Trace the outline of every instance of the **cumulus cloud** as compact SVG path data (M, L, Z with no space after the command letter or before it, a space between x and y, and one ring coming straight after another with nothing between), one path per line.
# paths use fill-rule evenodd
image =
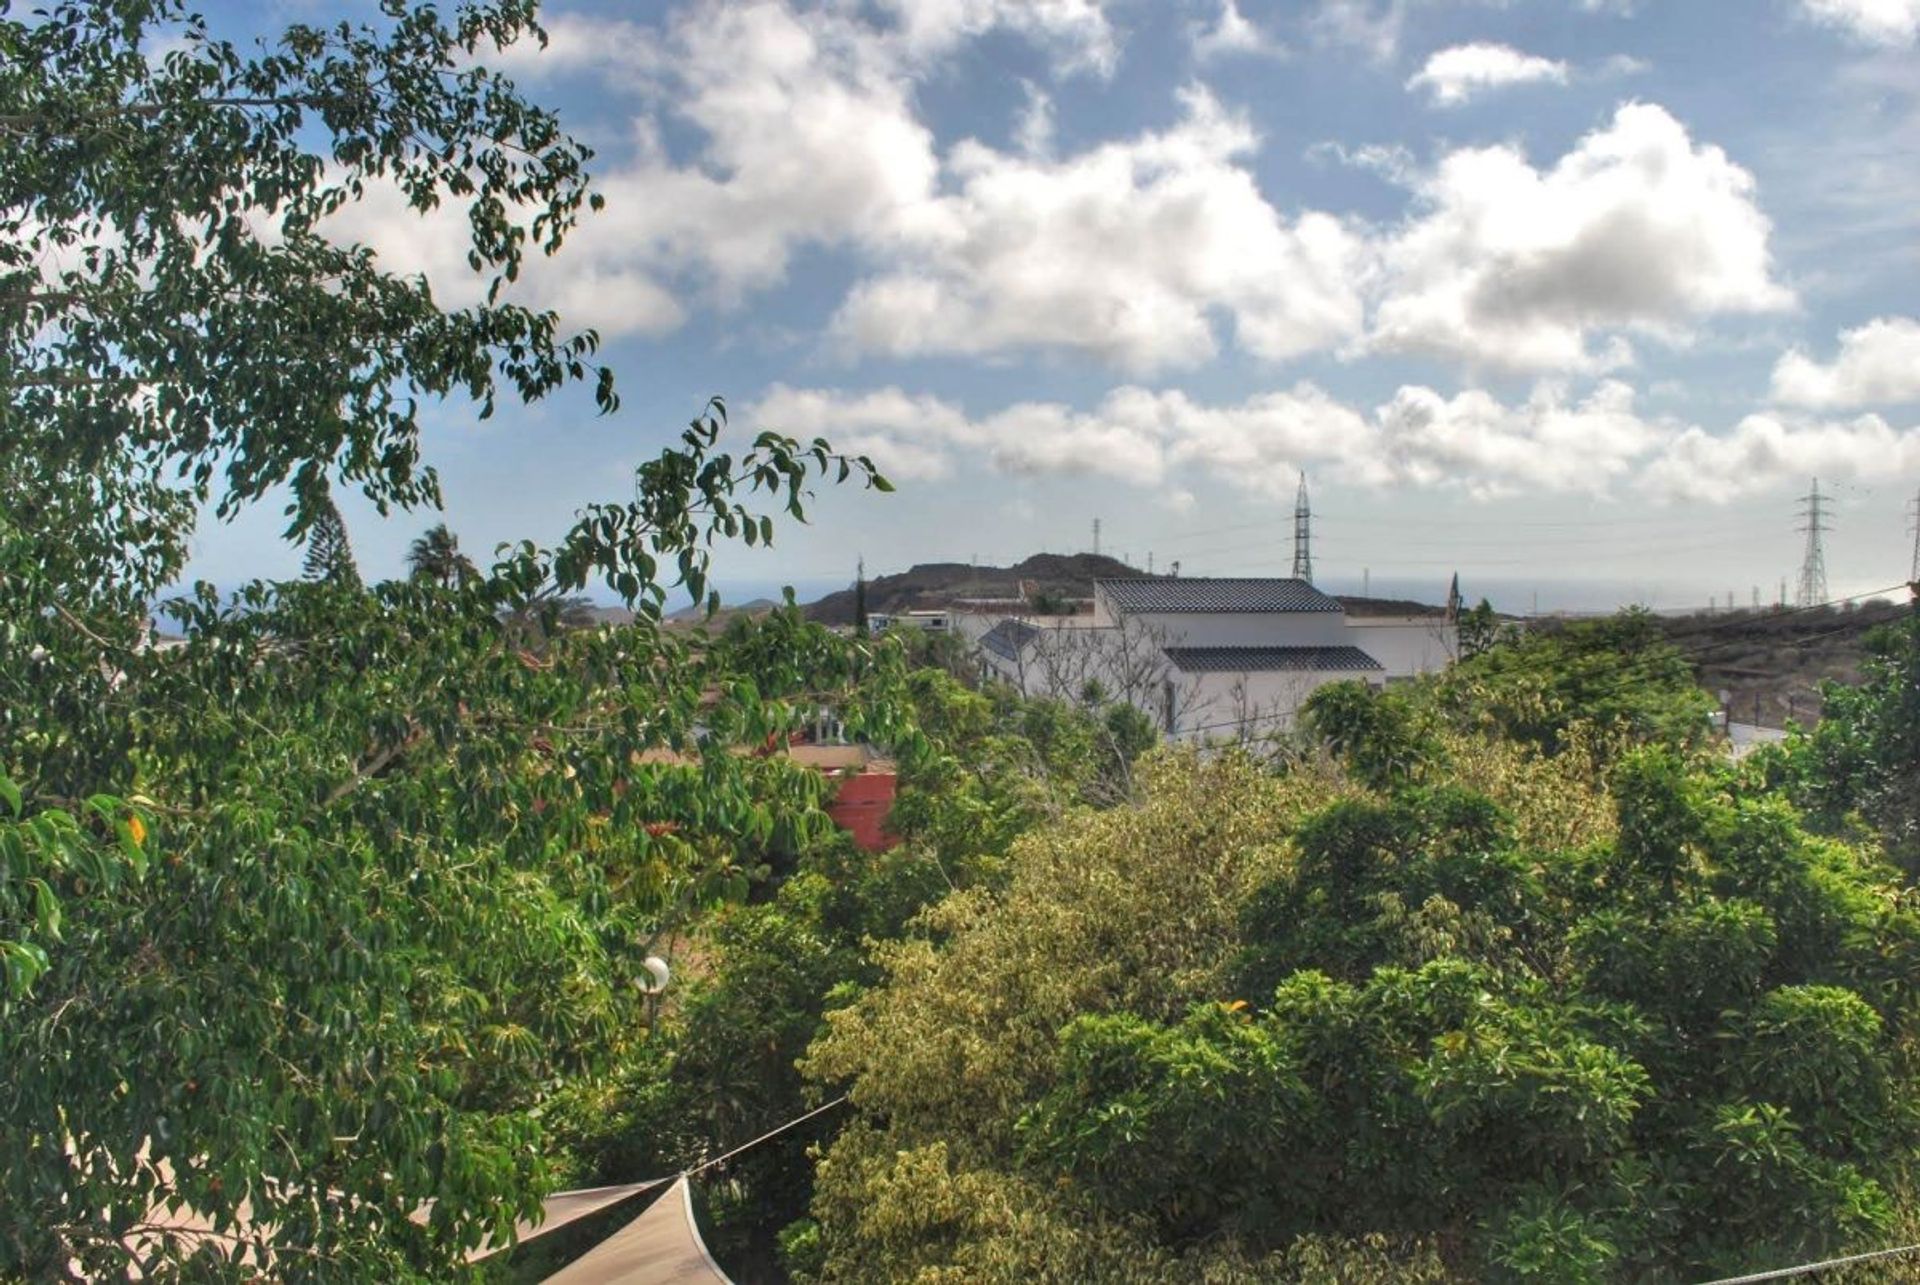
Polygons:
M1903 317L1882 317L1841 333L1838 354L1832 364L1822 364L1796 348L1780 357L1772 373L1772 397L1778 402L1817 409L1837 409L1868 405L1920 402L1920 321Z
M894 16L908 52L921 57L935 57L960 43L998 27L1018 32L1052 51L1059 71L1111 74L1120 58L1120 42L1106 14L1103 0L879 0L879 7Z
M546 58L577 72L605 71L633 91L632 144L598 182L607 203L533 279L531 299L608 335L663 333L696 308L730 309L785 282L801 255L840 252L852 276L827 325L828 340L846 355L998 357L1050 351L1087 357L1136 375L1192 367L1229 347L1276 362L1307 353L1407 352L1525 371L1592 373L1627 363L1632 339L1680 337L1705 317L1780 309L1792 298L1771 276L1769 229L1746 172L1657 106L1630 105L1556 161L1538 168L1514 145L1450 150L1427 167L1405 152L1344 151L1410 191L1410 215L1385 228L1309 208L1284 207L1263 190L1253 170L1261 140L1247 115L1192 84L1170 123L1068 150L1056 140L1048 91L1030 83L1009 144L935 139L916 103L933 55L996 25L1022 31L1073 67L1096 67L1118 45L1094 0L891 0L891 4L797 6L786 0L693 0L654 29L561 16ZM427 271L449 298L466 289L454 217L427 220L369 205L339 222L404 270ZM1236 31L1231 3L1218 10L1218 32Z
M1352 407L1307 381L1231 403L1209 404L1182 392L1129 385L1114 389L1089 411L1054 402L1021 402L976 418L950 402L889 388L868 392L773 387L752 410L765 425L803 436L821 432L872 456L882 469L911 478L944 477L962 460L1017 476L1097 475L1171 496L1192 494L1184 480L1197 476L1281 500L1291 495L1298 469L1375 488L1458 489L1482 498L1520 494L1604 497L1632 490L1667 499L1722 503L1799 481L1809 474L1842 478L1920 470L1920 426L1898 431L1876 415L1842 423L1753 414L1724 434L1639 411L1634 389L1619 380L1602 380L1580 397L1555 381L1542 381L1524 401L1510 404L1479 388L1446 395L1427 386L1407 385L1371 411Z
M1800 0L1801 10L1815 21L1839 29L1864 42L1890 47L1909 46L1920 40L1920 0Z
M1210 24L1195 23L1189 29L1191 49L1196 61L1204 62L1227 55L1283 57L1287 48L1239 12L1237 0L1220 0L1218 12Z
M473 271L467 261L470 233L464 212L450 203L425 212L414 209L403 192L392 183L368 183L360 200L347 204L319 225L321 231L336 242L371 247L387 269L409 276L424 276L441 306L456 308L476 306L485 299L489 278ZM652 276L593 249L591 235L583 232L578 243L570 243L547 271L529 272L508 289L508 297L518 304L560 312L568 326L595 329L605 337L627 334L655 336L671 332L685 322L686 309L673 292Z
M1617 341L1596 352L1589 341L1596 332L1627 330L1672 337L1698 317L1783 310L1793 296L1773 278L1767 219L1754 200L1754 179L1715 146L1694 143L1681 123L1656 105L1628 104L1548 169L1537 169L1512 145L1462 149L1447 155L1415 189L1422 208L1387 239L1382 251L1387 288L1375 315L1371 343L1379 349L1456 357L1478 365L1544 370L1595 370L1618 364L1625 353Z
M1568 63L1522 52L1504 44L1476 42L1435 51L1420 70L1405 83L1409 91L1425 90L1434 104L1453 107L1491 90L1527 83L1567 84L1569 76Z
M1376 62L1388 62L1397 53L1404 29L1409 0L1320 0L1308 17L1308 29L1319 43L1345 46L1357 49Z
M914 480L936 479L951 473L954 453L980 444L980 434L957 407L928 395L911 395L894 386L862 393L844 393L832 390L795 389L776 383L749 410L754 421L803 440L827 435L841 453L870 456L889 476Z
M901 266L858 283L835 318L835 332L856 350L902 356L935 353L978 355L1025 347L1079 351L1136 372L1195 364L1218 352L1214 312L1231 316L1239 346L1264 357L1282 358L1335 344L1360 332L1364 307L1356 284L1363 248L1359 237L1330 215L1309 212L1290 222L1268 203L1241 162L1257 141L1246 117L1226 110L1203 88L1183 92L1184 117L1168 130L1112 141L1062 159L1009 155L972 140L955 147L946 165L958 189L934 202L917 236L901 239Z
M1866 415L1844 422L1797 420L1770 414L1747 415L1730 433L1713 434L1696 427L1685 430L1645 469L1646 490L1659 497L1723 503L1809 477L1871 478L1920 472L1920 425L1899 431L1878 415Z
M1469 389L1448 399L1425 387L1404 387L1375 415L1381 438L1380 448L1390 481L1424 487L1455 484L1481 497L1526 492L1604 494L1661 440L1663 432L1636 413L1633 389L1619 381L1605 381L1579 402L1572 401L1564 388L1550 383L1539 386L1527 402L1510 408L1482 390Z

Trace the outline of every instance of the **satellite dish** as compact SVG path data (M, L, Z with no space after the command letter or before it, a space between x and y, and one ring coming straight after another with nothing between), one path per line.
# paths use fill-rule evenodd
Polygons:
M642 976L635 978L635 985L643 993L649 995L658 995L666 989L671 979L670 969L666 961L657 956L650 955L642 962Z

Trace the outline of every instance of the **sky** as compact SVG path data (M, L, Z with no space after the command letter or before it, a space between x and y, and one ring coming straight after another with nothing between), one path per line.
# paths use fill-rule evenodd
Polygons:
M1190 575L1288 574L1298 478L1312 489L1316 581L1439 599L1451 574L1510 610L1774 600L1799 572L1798 501L1816 475L1831 504L1826 566L1836 596L1903 583L1914 548L1907 514L1920 490L1920 0L697 0L660 4L546 4L547 48L523 44L487 57L591 145L605 206L556 257L531 265L518 297L601 335L624 405L603 419L582 391L478 421L464 404L432 409L424 445L446 489L446 520L470 550L559 535L580 505L625 494L634 464L662 448L714 393L727 397L739 439L769 427L872 456L898 492L820 489L809 526L781 528L772 550L723 554L719 580L741 597L791 582L802 596L926 560L1008 562L1038 551L1101 550ZM454 223L420 219L377 190L333 228L457 303L477 297ZM228 524L203 521L189 574L222 582L298 571L271 504ZM430 514L380 518L351 500L344 506L364 573L390 576ZM352 4L279 0L279 17L338 16Z

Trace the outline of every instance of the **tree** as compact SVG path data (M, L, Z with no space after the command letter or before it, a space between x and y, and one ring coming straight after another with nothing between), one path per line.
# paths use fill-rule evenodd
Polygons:
M1605 619L1540 628L1462 661L1447 671L1435 692L1440 707L1470 721L1491 724L1501 732L1550 751L1563 747L1569 728L1592 725L1616 731L1636 740L1678 745L1700 744L1709 733L1715 701L1699 687L1687 658L1663 638L1651 614L1635 608Z
M1502 642L1510 640L1513 632L1510 627L1503 626L1489 601L1483 597L1477 606L1460 614L1458 621L1459 659L1466 660L1482 654Z
M61 482L111 462L125 482L101 498L100 524L130 540L172 496L217 500L222 515L291 481L296 537L318 516L328 469L378 502L413 504L437 499L437 478L420 460L418 415L423 399L460 392L489 414L502 384L528 398L594 373L602 408L615 405L609 373L590 366L594 336L561 337L554 317L506 301L527 251L555 249L587 203L587 152L474 55L537 34L532 0L467 0L452 8L393 4L377 23L290 27L271 47L252 54L221 38L180 0L65 0L36 20L0 19L11 71L0 83L0 130L16 158L0 182L0 363L8 393L6 439L40 463L35 484L9 498L24 529L59 500ZM394 187L418 211L451 200L470 212L469 262L491 285L482 303L450 311L439 306L427 281L391 273L364 247L339 241L328 217L372 186ZM169 523L138 570L147 589L166 582L184 554L184 528ZM163 36L171 49L162 59L145 54Z
M353 557L345 523L330 495L321 499L319 512L308 528L306 537L307 551L303 566L303 576L310 581L329 583L356 589L361 588L361 580Z
M1015 847L1004 898L954 897L927 915L928 936L884 949L885 980L834 1013L805 1066L822 1091L852 1091L855 1114L822 1160L804 1262L824 1280L951 1274L969 1279L1288 1279L1286 1259L1318 1243L1341 1264L1307 1279L1360 1279L1362 1246L1385 1248L1384 1279L1592 1281L1690 1279L1779 1266L1885 1243L1909 1219L1920 1111L1912 1080L1920 922L1889 866L1803 830L1781 801L1732 791L1664 746L1631 751L1615 772L1616 838L1556 852L1522 846L1502 803L1455 785L1399 784L1331 799L1308 759L1277 779L1232 761L1157 763L1136 809L1061 817ZM1134 1267L1090 1265L1087 1235L1115 1247Z
M1867 653L1862 682L1855 687L1830 682L1822 690L1823 716L1812 729L1794 728L1783 756L1785 769L1775 774L1826 831L1846 833L1856 820L1878 835L1889 856L1913 876L1920 876L1920 615L1872 631L1865 640Z
M177 575L200 502L227 516L284 482L298 539L324 520L333 484L352 485L383 509L436 503L439 483L420 451L417 414L432 397L535 397L590 377L603 412L617 405L593 341L508 299L527 250L556 248L589 198L583 150L480 60L486 46L536 32L529 0L385 6L370 23L295 27L259 51L239 50L175 0L68 0L23 20L0 17L0 129L13 162L0 172L0 867L0 1041L8 1067L0 1111L0 1277L154 1275L405 1280L458 1276L466 1249L532 1212L557 1175L540 1109L559 1083L617 1058L643 1026L632 969L656 932L746 888L757 843L803 849L831 835L817 777L736 751L799 725L793 693L842 684L849 724L884 741L902 737L884 653L847 657L831 675L752 684L657 628L670 589L704 595L715 544L771 540L776 513L803 517L817 477L889 489L868 462L768 432L724 450L725 406L716 400L637 474L630 499L586 506L556 546L512 545L489 575L452 593L404 580L346 595L334 584L250 584L225 600L203 585L169 606L187 642L163 653L140 645L152 594ZM447 310L424 281L391 274L368 249L331 239L327 217L378 184L395 184L418 210L449 202L469 215L470 261L489 283L481 304ZM596 580L636 608L635 629L568 633L528 649L504 617L543 594L562 600ZM212 1220L206 1236L145 1227L153 1210L184 1205Z
M450 588L456 588L476 578L480 574L471 559L461 551L457 538L442 521L429 528L410 545L407 558L410 573L413 578Z

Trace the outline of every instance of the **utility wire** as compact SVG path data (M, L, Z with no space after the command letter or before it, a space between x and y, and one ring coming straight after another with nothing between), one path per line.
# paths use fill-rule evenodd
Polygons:
M1740 1276L1720 1278L1703 1285L1749 1285L1822 1272L1837 1268L1884 1260L1905 1255L1920 1253L1920 1244L1910 1245Z
M751 1140L699 1165L683 1170L681 1176L692 1176L753 1148L761 1143L846 1102L849 1098L844 1094L816 1108L781 1124Z

